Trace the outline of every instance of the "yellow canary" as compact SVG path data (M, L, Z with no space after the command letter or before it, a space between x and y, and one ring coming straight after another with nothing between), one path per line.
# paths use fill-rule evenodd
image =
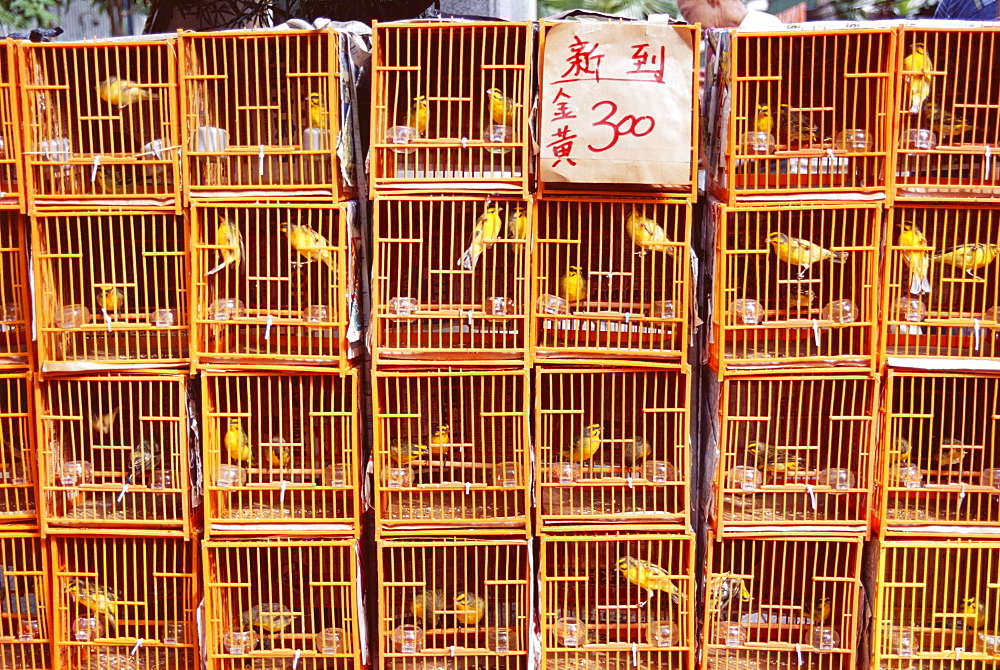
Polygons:
M753 461L759 470L775 472L794 472L803 469L804 465L803 459L789 454L788 450L772 446L762 442L750 442L746 447L747 452L753 457Z
M503 226L503 222L498 212L496 204L487 205L486 211L478 217L473 229L472 238L469 246L457 263L467 270L474 270L482 253L492 245L498 237Z
M280 224L280 230L287 235L290 243L293 248L310 262L317 261L326 264L332 272L336 272L336 266L333 249L327 239L322 235L306 225L286 224Z
M455 595L453 603L455 613L455 617L458 622L465 625L476 625L483 619L486 613L487 603L484 599L471 592L465 591Z
M935 260L962 270L971 277L979 279L974 273L990 264L1000 253L1000 247L991 244L977 243L957 246L946 252L933 256Z
M440 617L440 613L446 609L445 594L443 590L439 589L424 589L416 593L411 605L412 612L414 617L417 622L421 622L423 628L435 628Z
M308 104L308 111L310 127L317 129L330 129L330 118L329 113L323 103L321 94L318 92L313 92L308 95L306 99Z
M774 247L776 255L781 261L800 268L798 278L802 278L809 270L811 265L826 260L830 260L836 263L845 263L848 256L847 252L836 252L825 249L809 241L788 236L778 232L770 232L767 237L768 242Z
M518 207L509 213L506 225L507 236L512 239L526 239L528 232L528 225L526 211L523 207ZM520 250L520 246L515 248Z
M101 99L121 109L136 102L153 99L155 97L152 92L142 88L140 84L111 75L97 86L97 93Z
M152 436L142 440L142 441L132 449L129 468L126 472L125 484L131 484L135 477L151 471L158 466L161 460L161 450L156 440Z
M104 617L110 625L112 631L117 631L117 617L119 604L117 595L111 590L88 580L72 579L65 584L65 592L69 595L79 604L95 613Z
M225 217L220 216L219 223L216 233L216 245L220 247L218 250L222 261L216 266L205 274L209 276L230 266L239 267L245 255L245 245L241 232L236 224L230 224Z
M489 105L491 117L494 123L507 126L513 126L514 124L516 105L513 100L505 96L501 90L497 88L492 88L485 92L490 101Z
M909 293L918 295L931 292L931 286L929 281L930 259L930 249L923 251L916 249L902 250L902 256L910 272L910 282ZM917 247L928 248L927 239L916 225L908 221L904 221L900 224L901 228L897 243L899 247Z
M911 443L905 438L900 436L895 439L893 448L889 450L889 458L890 462L902 462L908 460L912 452Z
M830 617L832 613L832 599L828 597L816 597L815 594L812 598L805 601L801 604L802 615L807 618L813 623L819 623L826 622Z
M800 285L795 285L790 288L788 296L788 306L794 308L808 308L817 297L816 293L806 286Z
M16 445L1 434L0 436L0 470L7 472L10 480L24 475L23 453L20 445Z
M559 288L561 297L571 304L580 302L588 297L588 282L583 276L583 271L581 266L570 266L569 270L560 280Z
M631 583L649 592L657 591L667 593L674 604L686 601L687 597L673 581L668 572L661 567L650 562L627 556L619 559L617 563L617 567L621 574Z
M915 115L920 113L924 102L931 93L931 72L935 69L930 57L926 52L925 45L917 42L913 47L912 52L904 58L902 65L904 80L908 83L909 91L910 113Z
M642 436L635 436L632 441L626 443L623 454L625 466L635 465L637 461L645 458L652 454L653 450L652 444Z
M437 425L432 428L431 434L428 440L430 452L436 454L444 454L448 453L451 442L450 425Z
M228 429L224 437L224 443L228 455L231 460L239 462L251 462L253 459L253 454L247 433L243 430L240 419L234 417L229 419Z
M974 597L969 597L962 600L963 612L966 616L965 620L966 628L982 628L986 626L987 620L987 606L985 602Z
M290 466L292 461L292 452L291 445L286 442L280 442L266 446L266 452L268 461L272 468L280 468Z
M562 451L562 456L572 461L582 462L587 461L593 457L600 447L602 434L602 428L600 424L595 423L585 427L583 432L572 440Z
M655 221L633 210L625 219L626 231L634 243L645 250L660 251L676 258L677 249L671 245L664 228Z
M420 458L428 453L429 449L427 445L421 443L413 442L405 438L391 438L389 445L389 454L392 459L400 465L404 465Z
M788 104L779 104L779 128L789 142L812 142L820 140L821 136L819 127L813 124L810 118L801 111L792 112Z
M426 133L428 125L428 118L429 104L426 96L419 95L414 98L412 107L409 111L407 118L406 125L415 129L422 135Z
M97 289L97 305L103 313L109 313L116 312L124 306L125 296L122 290L111 285L100 285Z
M729 604L737 601L747 603L752 600L752 596L747 588L743 579L729 574L722 574L713 577L710 581L714 599L720 610L726 608Z
M970 451L962 446L962 440L954 438L943 438L941 444L936 460L940 467L949 467L961 464Z
M265 632L274 634L280 632L291 625L300 614L294 612L280 603L268 603L255 606L241 614L241 622L245 628L253 627Z
M773 120L769 106L766 104L758 104L756 110L755 127L755 131L761 133L771 133L774 125Z
M122 165L100 165L94 173L95 184L97 189L106 194L124 194L137 192L135 179L132 173L127 170L126 166Z
M966 123L965 119L942 108L938 105L927 100L923 106L923 111L927 118L930 126L941 138L950 138L978 129L973 125Z
M95 412L91 414L91 427L93 431L105 435L109 434L118 415L120 409L116 408L102 415Z

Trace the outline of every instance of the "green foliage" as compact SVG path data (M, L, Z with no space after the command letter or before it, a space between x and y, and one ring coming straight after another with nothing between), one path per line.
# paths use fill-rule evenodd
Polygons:
M578 9L618 15L638 19L644 19L653 14L668 14L677 18L679 14L675 0L538 0L538 17L546 17L556 13L574 9Z
M4 32L54 26L58 18L51 10L62 5L69 0L0 0L0 24L7 30Z
M925 18L933 16L938 0L834 0L838 18L850 20L871 20L901 18Z

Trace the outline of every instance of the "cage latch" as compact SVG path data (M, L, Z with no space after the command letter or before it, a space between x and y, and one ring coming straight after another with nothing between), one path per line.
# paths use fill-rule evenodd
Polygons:
M269 339L271 329L273 325L273 315L268 314L266 321L264 334L263 337L264 341Z
M294 652L294 656L292 662L292 670L295 670L298 664L301 657L301 650L297 648Z
M978 318L973 318L973 325L974 350L979 352L982 337L981 320Z
M815 344L817 347L821 347L821 333L818 319L813 319L812 324L813 331Z
M815 511L817 508L817 499L814 487L812 484L806 484L806 488L810 501L811 508Z
M287 489L288 481L283 479L280 483L279 504L284 504Z
M129 482L123 483L122 488L117 498L117 503L120 504L128 492L129 488Z
M960 489L958 497L958 507L960 507L966 497L966 482L961 482Z
M955 659L956 661L961 660L961 657L962 653L966 650L962 647L956 647L955 652Z
M632 474L628 475L626 479L627 485L629 489L633 489L634 488L633 479L631 475Z
M471 482L465 482L465 495L469 495L471 491Z
M130 656L135 656L139 649L143 646L144 640L143 638L138 638L130 653Z
M797 662L799 666L804 665L804 659L802 651L802 647L801 643L796 643L795 649L797 656Z
M265 154L265 146L260 144L259 149L258 157L259 161L259 176L264 176Z
M633 667L638 667L638 643L633 642L631 646L631 658Z
M101 155L95 155L92 166L92 170L90 178L90 182L93 183L96 181L97 176L97 172L100 166L101 162Z
M449 647L450 655L451 657L455 657L457 648L456 645L452 645Z

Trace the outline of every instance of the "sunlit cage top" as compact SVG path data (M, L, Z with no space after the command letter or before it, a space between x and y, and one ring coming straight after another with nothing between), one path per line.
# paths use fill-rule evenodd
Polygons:
M618 358L646 358L686 366L686 349L690 346L688 326L689 306L693 301L690 243L692 208L687 202L652 200L582 201L578 199L543 199L536 203L532 299L535 358L601 361Z
M706 460L714 474L712 486L712 524L717 534L776 531L866 535L873 492L878 391L876 378L868 376L827 376L773 375L766 377L729 377L721 383L718 442L709 446Z
M265 202L248 206L196 206L193 211L194 281L193 321L197 361L216 363L222 362L274 366L302 363L333 365L345 370L362 337L357 257L361 236L355 220L356 204L351 202L336 206L281 205Z
M37 385L40 490L43 498L42 527L48 534L75 534L84 529L121 534L158 534L188 537L192 535L192 489L200 489L198 457L189 451L188 421L189 417L186 377L175 375L139 376L99 375L83 378L51 378Z
M51 627L52 600L49 594L49 568L42 541L35 535L5 532L0 538L0 643L0 667L39 670L53 668L51 653L52 632Z
M581 526L599 527L651 525L687 531L690 517L690 377L675 369L621 368L564 368L536 367L534 438L538 524L542 530L580 530Z
M532 90L532 23L474 21L409 21L374 25L373 39L370 179L372 192L435 190L511 191L526 196L529 190L529 124Z
M287 198L341 201L352 192L341 175L342 168L353 172L355 159L348 123L350 112L342 92L339 34L331 30L289 31L251 31L189 32L180 34L182 104L184 120L185 174L191 197L212 199L245 198L268 194Z
M888 113L896 32L889 28L847 28L842 24L804 23L765 33L740 30L710 32L709 37L711 56L706 76L703 128L709 163L709 191L730 204L738 200L766 199L795 194L827 199L862 193L871 198L886 194L890 123Z
M53 630L56 657L52 668L194 668L198 658L198 631L196 611L201 600L197 567L197 543L170 538L133 537L115 538L82 538L58 537L51 540Z
M911 534L915 532L930 534L997 536L997 526L1000 521L1000 431L997 426L1000 377L993 375L960 375L938 372L904 372L888 370L885 415L881 460L880 529L883 535Z
M348 540L276 540L275 541L204 542L204 578L205 582L204 631L205 649L209 670L290 668L344 670L365 667L368 656L362 595L358 592L361 584L357 544Z
M23 177L20 171L21 141L21 112L18 102L16 83L16 49L14 40L8 39L0 41L0 208L20 209L24 211L23 197L24 193Z
M694 667L695 634L694 627L696 611L694 537L686 534L660 535L638 534L622 535L572 535L563 537L547 536L541 540L539 616L541 625L542 667L547 670L575 667L641 669Z
M784 535L778 537L709 541L705 580L705 612L702 634L702 647L708 669L807 667L834 670L854 670L864 663L863 655L858 653L859 636L866 623L861 580L862 539L809 538Z
M927 207L900 205L891 208L887 228L882 318L882 360L899 367L923 367L934 364L927 358L946 358L951 368L1000 370L1000 263L1000 209L964 204L959 207Z
M875 667L893 668L934 667L961 670L994 667L1000 651L996 613L1000 610L1000 588L996 576L1000 570L1000 543L993 541L962 542L886 541L880 547L876 585L873 646Z
M715 204L706 220L714 238L714 256L708 262L713 282L712 329L709 340L710 362L721 373L757 373L767 369L794 368L830 372L840 367L859 367L874 370L876 351L879 247L882 205L783 205L730 208Z
M40 363L45 371L76 371L98 368L179 367L188 361L188 325L189 285L188 230L184 219L171 213L144 213L120 214L47 214L33 219L32 231L35 311Z
M372 346L376 364L426 363L427 359L474 365L525 360L529 346L527 308L530 291L528 276L532 211L530 204L519 198L501 197L469 198L445 196L401 198L391 196L378 198L375 203L372 296Z
M673 197L695 200L698 188L698 133L701 29L692 24L637 21L595 21L573 18L539 21L539 89L537 97L537 190L546 197L560 195L616 197L628 192L634 195L668 193Z
M176 59L176 38L158 37L97 42L19 43L21 100L24 123L25 188L30 212L71 207L108 205L170 208L180 211L179 142Z
M444 667L466 670L486 667L510 670L529 667L532 614L530 582L533 578L529 546L525 540L451 539L420 541L379 541L378 552L376 605L379 660L379 670L430 669Z
M34 398L31 388L32 378L29 373L0 373L0 531L10 531L18 529L34 529L38 527L36 503L38 477L36 435L34 429Z
M30 235L27 218L15 212L0 212L0 368L23 368L31 364L33 349L31 342L31 305L28 272L27 246Z
M1000 60L996 57L1000 44L1000 27L981 24L950 28L939 22L930 27L918 23L905 26L900 30L897 45L895 84L896 93L891 112L895 118L894 157L893 167L896 198L935 200L945 199L986 200L1000 197L1000 166L994 154L1000 146L1000 88L995 84L1000 78Z
M345 536L359 534L360 445L358 417L358 373L326 374L229 373L210 371L202 375L203 430L206 488L206 533L213 537L228 535L296 535L326 533Z
M460 371L422 368L403 371L378 370L374 378L373 400L376 531L380 534L440 534L443 529L474 529L476 533L514 535L527 533L531 468L528 431L529 385L525 368Z

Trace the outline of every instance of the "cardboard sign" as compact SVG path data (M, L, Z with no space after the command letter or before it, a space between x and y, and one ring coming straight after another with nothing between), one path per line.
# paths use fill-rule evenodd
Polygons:
M692 149L692 92L694 57L690 32L662 23L568 22L552 26L545 35L540 112L540 168L542 181L559 182L649 184L666 187L690 186Z

